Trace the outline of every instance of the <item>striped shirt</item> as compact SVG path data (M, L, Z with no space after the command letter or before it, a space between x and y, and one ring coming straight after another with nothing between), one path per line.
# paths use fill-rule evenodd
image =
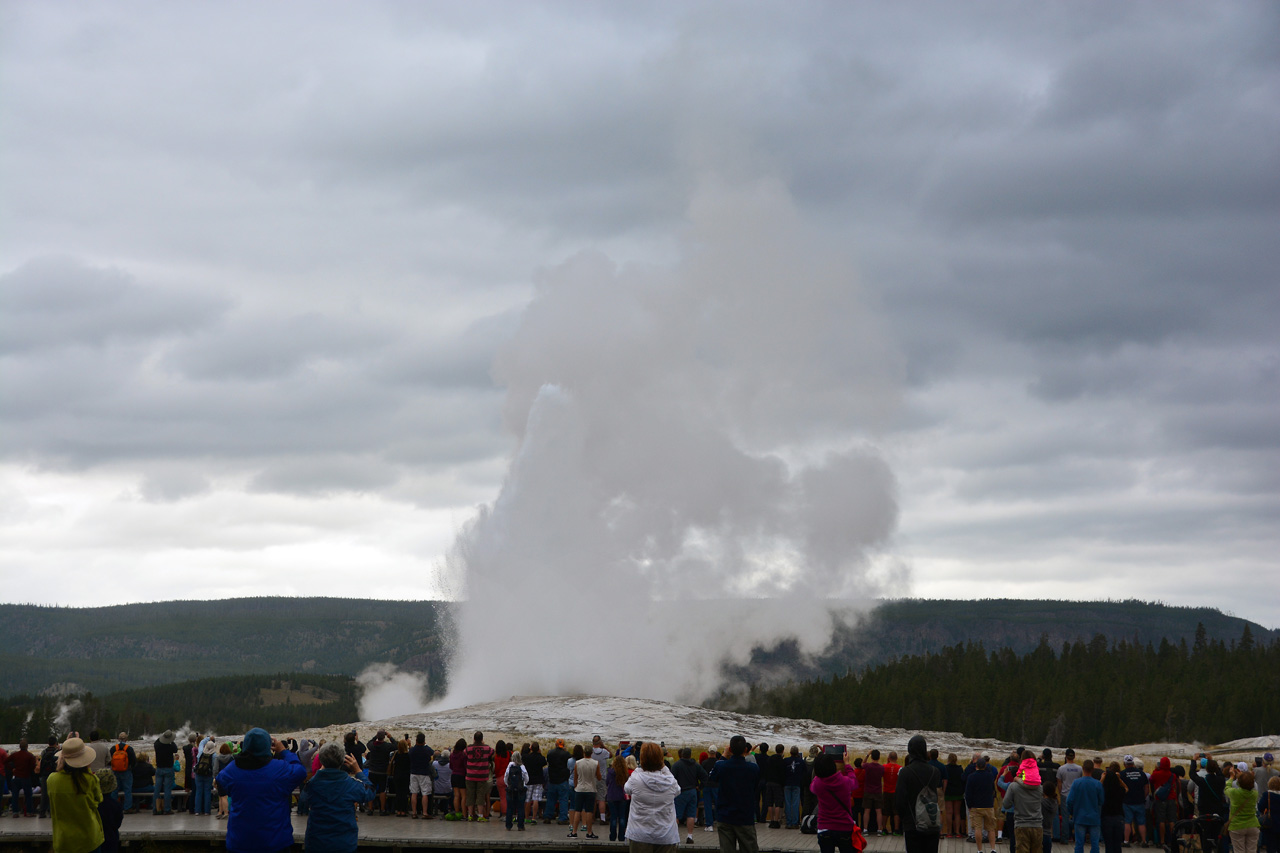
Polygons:
M484 781L488 779L490 766L494 755L494 749L486 744L471 744L466 748L467 770L466 777L468 781Z

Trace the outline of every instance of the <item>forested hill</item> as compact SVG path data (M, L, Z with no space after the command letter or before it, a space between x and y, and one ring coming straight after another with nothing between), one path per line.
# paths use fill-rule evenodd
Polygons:
M852 723L962 732L972 737L992 737L1058 747L1083 744L1104 748L1150 741L1219 743L1234 738L1276 734L1280 729L1280 711L1273 699L1280 691L1280 639L1259 643L1248 626L1230 643L1207 637L1207 632L1189 642L1132 643L1123 639L1109 643L1103 636L1054 647L1045 642L1021 656L1009 649L985 649L977 643L955 645L871 667L857 673L767 689L753 688L737 703L747 711L840 724Z
M201 677L289 672L355 675L371 662L385 662L428 674L434 692L443 689L454 605L447 602L320 598L246 598L209 601L184 601L84 608L0 604L0 635L6 639L0 654L0 696L39 692L57 683L71 683L98 694ZM904 656L967 642L981 642L987 650L1008 647L1017 654L1032 650L1044 635L1054 647L1100 635L1144 644L1193 639L1198 622L1204 624L1209 640L1236 641L1246 623L1261 643L1280 633L1209 608L1184 608L1133 601L1126 602L897 600L881 603L870 615L837 631L832 647L817 660L802 660L790 644L756 653L757 664L733 674L749 682L780 673L798 679L840 674ZM785 606L761 601L761 607Z
M183 601L90 608L39 607L26 605L0 605L0 636L7 638L0 656L0 696L39 692L57 683L72 683L95 693L108 693L133 687L177 682L201 677L288 672L355 675L371 662L388 662L428 674L432 684L443 684L450 632L448 605L439 602L320 598L246 598L210 601Z

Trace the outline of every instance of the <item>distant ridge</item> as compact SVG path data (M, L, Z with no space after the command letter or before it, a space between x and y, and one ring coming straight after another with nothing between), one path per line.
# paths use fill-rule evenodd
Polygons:
M208 601L179 601L82 608L0 604L0 635L7 639L0 661L0 696L38 693L56 682L71 682L96 694L212 676L305 672L353 676L374 661L427 673L433 692L444 689L454 603L433 601L388 601L364 599L259 597ZM969 641L1026 653L1046 635L1052 646L1100 635L1148 643L1192 641L1200 623L1209 638L1235 643L1247 623L1257 639L1266 641L1280 633L1211 608L1178 607L1137 601L1093 602L991 599L972 601L903 599L884 602L858 623L838 629L830 649L816 660L802 660L792 643L756 652L753 664L734 675L750 682L783 671L791 678L840 673L888 660Z

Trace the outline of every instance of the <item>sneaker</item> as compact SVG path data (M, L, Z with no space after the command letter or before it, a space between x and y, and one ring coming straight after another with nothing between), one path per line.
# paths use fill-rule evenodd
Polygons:
M591 839L598 839L598 835L597 835L593 833L587 833L584 838Z
M517 829L522 832L525 831L525 827L523 826L519 826Z
M478 823L479 822L485 823L490 822L489 818L488 817L480 816L480 817L476 819Z
M781 828L780 822L776 821L772 821L768 823L768 828L775 829Z
M706 832L714 832L715 830L714 826L709 825L704 828L705 833Z
M567 834L568 839L569 838L577 838L577 833L574 831L572 831Z

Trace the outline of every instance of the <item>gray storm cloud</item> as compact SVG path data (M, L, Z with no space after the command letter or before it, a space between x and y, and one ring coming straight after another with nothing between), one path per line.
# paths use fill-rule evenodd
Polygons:
M671 269L618 268L600 254L583 254L544 274L514 338L497 356L494 375L507 391L505 416L519 443L500 494L460 532L448 564L465 593L447 704L458 705L511 695L586 692L690 700L702 699L721 685L721 664L746 660L752 648L794 636L807 653L823 649L833 628L826 598L868 598L887 590L871 559L889 541L897 521L894 478L884 459L863 438L881 411L895 403L892 353L862 301L849 262L812 240L780 185L764 182L747 188L705 188L693 203L683 259Z

